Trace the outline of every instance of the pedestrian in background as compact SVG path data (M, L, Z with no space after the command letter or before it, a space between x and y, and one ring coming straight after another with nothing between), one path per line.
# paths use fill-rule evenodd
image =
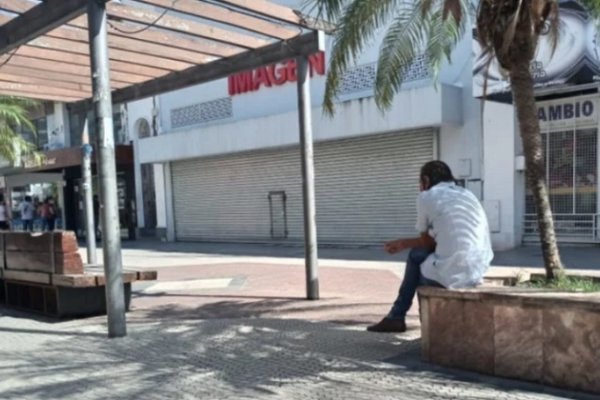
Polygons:
M55 227L56 215L57 217L56 208L52 197L48 197L44 202L41 208L41 214L43 221L43 231L54 231Z
M23 231L33 232L33 223L35 211L35 208L32 202L31 196L25 196L24 200L19 204L19 210L21 218L23 225Z
M3 195L0 195L0 230L8 230L10 229L9 224L9 217L8 210L5 203Z

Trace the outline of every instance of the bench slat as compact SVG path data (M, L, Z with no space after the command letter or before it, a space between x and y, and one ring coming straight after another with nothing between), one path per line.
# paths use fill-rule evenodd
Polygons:
M3 275L3 279L7 280L11 280L44 284L50 285L51 281L51 274L48 273L38 272L23 271L7 270L5 268Z

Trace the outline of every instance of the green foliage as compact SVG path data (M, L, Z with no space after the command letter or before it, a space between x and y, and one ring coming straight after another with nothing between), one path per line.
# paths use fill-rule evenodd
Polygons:
M7 96L0 96L0 157L13 162L21 157L26 156L30 157L37 163L41 162L41 157L33 145L22 138L17 132L23 127L35 133L35 128L28 115L29 111L39 106L39 103L32 100L25 99Z
M334 102L343 74L356 60L367 46L371 45L375 35L380 27L388 27L380 49L375 88L375 99L379 109L386 110L391 106L394 94L399 91L405 73L418 55L425 54L436 78L443 60L450 61L450 54L465 30L468 22L469 0L424 0L420 1L404 0L312 0L320 18L326 18L335 24L336 28L326 86L324 105L325 111L331 115L334 111Z
M386 33L380 48L375 87L375 99L379 109L386 110L390 108L394 94L399 91L405 73L418 55L425 54L436 79L443 61L450 61L450 54L470 24L469 15L475 12L479 40L483 50L491 59L495 56L506 69L511 67L512 46L519 46L515 37L518 23L521 28L527 25L534 47L539 35L543 32L555 43L559 33L558 0L484 0L480 1L468 0L307 0L319 17L326 19L336 26L325 93L324 108L326 113L333 114L335 100L343 75L371 43L379 29L386 28ZM600 18L600 0L579 0L595 18Z
M580 0L580 3L586 7L594 18L599 18L600 16L600 0Z
M417 56L425 55L436 80L443 61L451 61L451 53L470 25L469 15L475 14L476 36L489 66L493 58L497 59L501 67L513 76L513 93L520 94L521 104L516 104L517 114L525 144L525 156L529 163L540 150L535 139L539 134L539 126L528 124L528 118L537 123L537 116L523 111L536 108L533 88L527 79L521 79L520 85L514 81L515 72L527 77L540 37L546 35L555 48L560 29L558 0L312 0L308 0L318 12L318 17L327 19L336 26L327 77L323 110L330 115L334 114L335 101L343 76L367 47L372 45L373 40L380 29L386 29L380 49L375 84L375 101L380 110L389 110L395 94L400 90L405 74ZM549 240L544 256L547 276L552 277L560 270L560 259L554 238ZM593 16L600 17L600 0L581 0L582 4L588 8ZM540 192L535 192L536 205L540 211L545 207L550 215L547 198L542 200ZM540 232L541 239L554 237L551 221ZM543 182L543 176L530 168L529 180Z
M530 282L526 285L529 287L543 289L550 289L564 291L593 292L600 292L600 282L594 279L583 277L565 276L560 278L548 281L543 279Z

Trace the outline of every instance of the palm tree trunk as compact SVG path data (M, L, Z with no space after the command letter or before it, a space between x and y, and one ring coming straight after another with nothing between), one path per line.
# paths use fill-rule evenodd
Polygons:
M545 169L541 135L534 93L534 81L529 69L529 60L525 56L511 67L510 74L512 92L523 145L526 164L526 176L529 187L532 191L536 208L537 218L546 275L547 280L560 278L563 274L563 269L556 240L553 217L549 201L547 185L545 181Z

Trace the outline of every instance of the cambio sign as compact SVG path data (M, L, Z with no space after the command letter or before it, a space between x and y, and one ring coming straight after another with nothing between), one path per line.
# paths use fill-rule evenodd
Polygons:
M600 80L600 47L599 34L596 22L577 1L559 1L561 30L556 49L553 54L551 42L544 35L539 42L535 59L529 67L534 78L536 87L569 86L590 83ZM473 50L475 60L473 71L473 95L479 97L483 95L484 83L487 79L487 94L504 93L510 91L510 85L507 75L503 73L495 59L487 69L487 58L483 55L476 38L476 32L474 29Z
M557 101L542 103L538 104L538 116L542 130L553 128L571 128L587 124L598 124L598 98L569 98Z

